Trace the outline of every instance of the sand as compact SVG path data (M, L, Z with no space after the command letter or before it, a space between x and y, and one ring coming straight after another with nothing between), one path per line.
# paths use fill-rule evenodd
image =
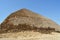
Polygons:
M8 33L0 34L0 40L60 40L60 33L53 32L50 34L43 34L38 32L28 31L24 31L26 32L22 32L12 33Z

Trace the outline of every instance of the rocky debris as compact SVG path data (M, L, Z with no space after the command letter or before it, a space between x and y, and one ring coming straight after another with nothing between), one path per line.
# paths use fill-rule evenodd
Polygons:
M60 31L60 29L59 25L54 22L51 20L43 16L33 12L27 9L23 9L19 10L13 13L6 18L1 24L1 31L4 32L9 32L22 31L28 30L33 31L31 30L36 31L39 30L37 31L47 32L48 30L49 33L53 31Z

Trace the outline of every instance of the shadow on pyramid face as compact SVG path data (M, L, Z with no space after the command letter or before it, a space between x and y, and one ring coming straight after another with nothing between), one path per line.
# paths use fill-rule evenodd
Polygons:
M34 26L33 27L29 25L23 24L19 24L18 26L14 25L7 25L11 27L8 27L8 28L4 30L4 29L3 27L0 31L0 33L7 33L20 32L29 31L38 32L44 34L52 34L50 33L55 32L55 29L53 28L47 27L49 28L41 28L43 27L38 28Z

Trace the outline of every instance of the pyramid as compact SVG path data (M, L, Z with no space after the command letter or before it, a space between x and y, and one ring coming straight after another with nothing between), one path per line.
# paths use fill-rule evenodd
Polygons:
M43 30L47 30L60 31L60 28L58 24L57 24L53 21L43 16L31 11L32 10L29 10L24 8L22 9L17 11L10 14L1 24L1 29L2 31L6 31L14 29L16 31L17 30L21 30L19 31L24 30L39 30L37 31Z

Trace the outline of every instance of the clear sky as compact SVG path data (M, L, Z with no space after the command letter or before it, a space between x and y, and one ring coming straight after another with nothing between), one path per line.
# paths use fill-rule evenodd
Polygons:
M37 13L47 17L54 21L58 24L60 24L60 0L0 0L0 24L3 20L4 21L5 18L13 12L22 8L26 8L31 10Z

